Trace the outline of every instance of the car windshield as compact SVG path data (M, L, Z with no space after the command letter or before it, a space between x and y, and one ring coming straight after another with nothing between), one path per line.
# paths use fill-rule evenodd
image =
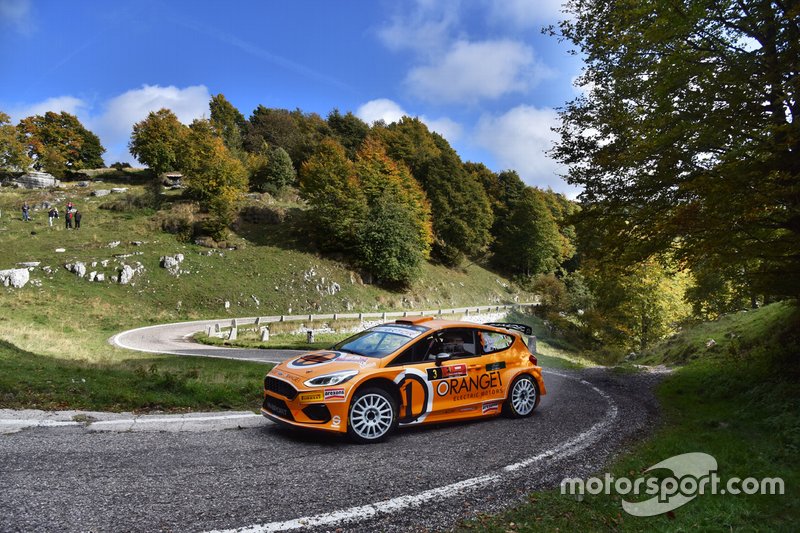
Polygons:
M381 358L401 348L415 339L430 328L406 324L388 324L375 327L357 334L333 346L333 350L346 352L373 358Z

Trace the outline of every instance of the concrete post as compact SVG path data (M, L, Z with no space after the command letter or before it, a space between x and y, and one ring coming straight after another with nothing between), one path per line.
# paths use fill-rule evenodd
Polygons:
M265 342L269 341L270 336L270 332L269 327L262 327L261 330L261 342Z
M237 340L237 329L236 327L232 327L230 330L228 338L228 340Z
M530 353L535 355L537 352L537 340L536 336L532 335L528 337L528 345Z
M312 330L308 330L307 333L307 342L309 343L313 343L315 342L314 337L314 333Z

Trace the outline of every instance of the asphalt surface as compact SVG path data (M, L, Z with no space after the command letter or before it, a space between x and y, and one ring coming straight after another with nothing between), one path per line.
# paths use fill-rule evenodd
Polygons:
M450 529L460 519L498 510L519 501L532 490L558 486L564 477L585 477L601 472L606 461L631 441L642 437L658 421L657 404L651 393L658 374L618 374L601 368L579 371L545 371L548 392L532 417L521 420L497 419L401 430L382 445L358 446L333 436L300 433L282 428L266 420L217 431L93 431L90 424L36 427L0 436L0 531L205 531L244 528L248 531L416 531ZM152 328L161 340L142 332L123 335L119 345L134 344L140 334L165 351L238 358L276 359L280 354L185 345L184 329Z
M301 352L290 350L283 350L232 348L225 348L202 344L192 341L191 336L200 331L204 331L207 326L213 326L218 323L230 322L230 320L204 320L151 326L126 331L118 334L110 339L111 343L121 347L139 351L155 353L207 357L213 357L268 362L279 362L284 360L290 355Z

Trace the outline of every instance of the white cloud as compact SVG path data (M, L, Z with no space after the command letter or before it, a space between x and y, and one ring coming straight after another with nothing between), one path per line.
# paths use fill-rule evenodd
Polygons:
M145 85L140 89L130 90L107 101L103 112L95 122L97 127L110 137L129 136L131 132L133 124L142 120L151 112L164 108L171 109L182 123L189 124L194 119L208 116L210 96L208 89L202 85L189 87L182 89L172 86L165 87Z
M463 131L463 127L458 123L450 119L445 117L438 119L430 119L423 115L419 117L421 121L427 125L429 129L441 135L451 143L457 142L462 137Z
M11 26L21 33L25 34L29 33L32 29L30 17L30 8L31 4L30 0L0 0L0 25L5 26Z
M543 79L552 76L552 72L537 60L532 48L522 43L510 40L471 42L461 40L454 43L448 52L430 64L412 69L405 80L415 95L429 101L449 103L475 103L482 99L495 99L510 93L525 93Z
M382 121L388 124L399 121L404 116L415 116L407 112L397 103L389 99L374 99L360 106L354 114L369 124L371 124L377 121ZM463 130L462 126L456 122L448 118L444 117L437 119L432 119L422 115L417 118L427 125L429 129L441 135L451 143L456 141L462 136Z
M389 99L374 99L360 106L356 111L356 115L369 124L382 120L387 124L399 121L402 117L407 115L400 105Z
M562 12L562 6L565 0L488 0L488 6L489 20L496 25L511 26L519 29L534 28L554 23L568 16Z
M550 150L557 139L557 134L550 129L560 124L556 110L547 108L541 109L525 105L520 105L499 116L485 115L479 120L475 132L475 142L490 152L502 168L516 170L527 184L545 188L549 187L558 192L566 193L573 196L577 190L569 185L558 176L564 172L563 166L546 155L546 151Z
M171 109L182 123L189 124L195 119L208 116L210 96L208 89L204 85L191 86L182 89L172 86L144 85L143 88L131 90L110 99L105 103L103 112L90 122L92 130L99 135L108 152L104 156L106 162L124 161L133 162L134 158L128 153L127 145L134 124L144 119L150 112L165 108Z
M409 10L404 4L403 10L393 17L390 24L379 29L377 33L379 38L387 48L394 51L411 50L423 55L435 55L445 48L452 32L459 22L460 14L460 2L456 1L443 2L432 0L417 0L415 6Z
M74 96L64 96L52 97L40 102L15 107L10 110L9 114L13 122L18 122L22 119L35 115L43 115L50 110L57 113L66 112L78 116L85 116L89 105L84 101Z
M81 99L71 96L64 96L49 98L44 101L16 107L9 113L15 122L30 115L41 115L48 111L60 112L64 111L76 115L86 127L99 136L102 144L107 150L103 157L106 163L121 162L136 162L127 147L133 124L145 118L149 112L165 108L171 109L182 123L189 124L194 119L208 116L210 96L208 89L202 85L183 88L145 85L141 88L130 90L106 101L99 110L93 108Z

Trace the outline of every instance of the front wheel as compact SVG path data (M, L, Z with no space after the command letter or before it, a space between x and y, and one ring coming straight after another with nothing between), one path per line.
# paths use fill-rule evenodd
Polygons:
M540 400L538 384L530 375L524 374L519 376L513 381L509 390L509 394L504 406L503 410L510 418L521 418L530 416L538 405Z
M359 444L369 444L383 441L395 427L397 422L397 408L391 395L382 388L366 388L356 392L349 408L347 433L350 439Z

